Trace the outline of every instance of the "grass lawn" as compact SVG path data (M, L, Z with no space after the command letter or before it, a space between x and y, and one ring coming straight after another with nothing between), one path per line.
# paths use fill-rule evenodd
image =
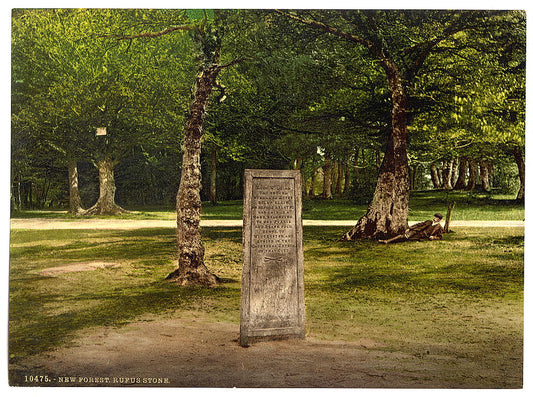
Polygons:
M439 242L413 242L383 246L370 241L352 242L336 242L344 228L306 227L304 231L306 322L308 335L319 339L353 341L366 338L381 342L372 349L401 352L423 358L428 355L449 355L459 358L470 357L477 366L474 370L482 374L492 374L501 380L497 387L519 387L521 383L523 325L523 230L519 228L459 228ZM66 230L12 230L11 237L9 332L10 363L15 364L24 358L73 341L76 331L99 326L120 326L150 314L177 317L195 315L211 321L239 323L241 260L241 230L237 228L203 228L207 266L225 281L217 288L179 288L162 280L173 269L175 235L173 229L144 229L128 231ZM39 273L44 269L76 263L97 261L115 263L121 266L88 271L70 272L51 277Z
M457 202L453 214L453 220L524 220L524 205L513 202L513 196L490 196L486 194L472 194L461 192L426 191L411 193L409 220L416 221L430 219L435 212L446 214L448 203ZM329 220L358 220L366 211L367 205L357 204L350 200L336 199L332 200L304 200L302 218L306 219ZM216 207L207 202L203 203L203 219L242 219L242 200L220 202ZM129 208L135 212L121 215L121 219L139 219L172 220L176 218L175 211L170 208ZM35 211L15 212L12 217L17 218L74 218L63 211ZM112 218L114 217L98 216L98 218Z

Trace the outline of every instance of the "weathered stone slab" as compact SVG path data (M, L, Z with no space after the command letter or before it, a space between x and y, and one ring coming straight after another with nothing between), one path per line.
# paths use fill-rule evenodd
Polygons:
M241 296L240 344L246 346L255 341L266 339L289 338L305 338L305 321L301 203L301 180L299 171L279 170L245 170L245 188L243 212L243 266Z

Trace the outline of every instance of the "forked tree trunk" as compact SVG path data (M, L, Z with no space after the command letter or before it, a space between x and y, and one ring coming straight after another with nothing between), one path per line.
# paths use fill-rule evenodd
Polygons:
M524 158L521 147L517 146L513 148L513 153L516 164L517 164L520 183L519 190L517 194L516 200L520 202L524 202L525 198L525 165Z
M353 240L363 238L387 238L404 232L408 226L407 222L409 206L409 177L407 151L407 119L406 115L407 97L401 79L400 73L394 64L387 62L384 66L386 71L393 104L392 115L392 131L388 138L386 150L381 166L376 187L373 198L365 214L350 231L343 236L343 240Z
M116 188L114 176L114 172L115 162L109 158L105 158L97 161L96 164L99 174L99 197L95 205L83 212L84 215L115 215L128 212L128 211L119 206L115 202L115 196Z
M184 132L182 169L180 184L177 195L177 234L178 256L178 268L166 277L167 279L181 286L194 285L215 286L219 281L218 277L211 273L204 264L204 248L202 242L200 227L200 221L202 205L200 196L201 184L201 167L200 158L201 152L202 130L207 104L220 69L215 64L202 70L197 77L194 97Z
M468 161L466 157L460 157L458 169L458 172L457 179L454 185L454 189L457 190L462 190L466 188L467 173L468 167Z
M78 215L83 214L84 210L82 207L81 198L79 189L78 174L77 163L75 159L69 158L68 161L69 192L69 214Z

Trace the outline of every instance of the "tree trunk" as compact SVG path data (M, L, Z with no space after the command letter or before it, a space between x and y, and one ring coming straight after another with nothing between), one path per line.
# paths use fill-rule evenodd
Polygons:
M480 161L480 175L479 173L482 189L486 192L490 192L491 190L490 173L490 165L488 161L484 160Z
M451 188L452 190L455 185L455 183L457 179L457 171L458 161L457 157L455 157L452 162L451 165L451 176L450 178Z
M443 162L442 175L442 187L447 190L451 190L453 188L452 183L452 161L450 160L444 160Z
M430 166L430 173L432 182L434 189L440 189L442 186L438 171L436 166L434 162Z
M211 164L210 185L209 196L211 204L215 205L217 204L216 193L216 181L217 163L217 159L216 146L213 145L212 149L211 150Z
M115 203L115 195L116 189L114 175L115 162L109 158L105 158L97 161L96 164L99 174L99 197L96 204L82 213L84 215L116 215L122 213L127 213L128 211L122 208Z
M337 168L338 170L336 179L335 194L338 198L341 194L342 190L342 183L344 179L344 169L345 169L343 161L338 161L337 164Z
M323 167L324 178L323 179L323 187L322 198L327 199L332 199L332 164L330 155L327 152L325 155L325 163Z
M343 192L343 196L347 196L349 191L350 185L350 172L349 159L345 162L344 167L344 181Z
M465 189L470 191L475 189L476 184L478 175L478 167L477 162L474 158L469 158L468 160L469 174L468 182L466 187L467 188Z
M302 193L305 197L307 195L306 182L305 175L302 169L303 163L303 159L299 156L295 161L294 165L294 169L296 170L300 170L301 181Z
M417 176L418 166L417 164L413 164L410 168L410 174L409 172L410 182L410 190L415 190L416 184L416 180Z
M385 154L379 172L377 183L372 201L369 206L366 213L349 232L342 237L346 240L354 240L360 238L386 238L403 233L408 228L409 192L409 179L407 149L407 98L398 68L391 62L383 61L391 92L393 105L391 117L392 125L392 130L388 138Z
M516 200L520 202L524 202L525 198L525 165L524 158L521 147L517 146L513 148L513 153L516 164L517 164L520 183L520 187L517 195Z
M357 189L358 185L359 167L360 158L359 155L359 148L356 148L355 151L354 166L353 179L353 183L354 189ZM361 152L361 157L362 163L364 166L364 150L362 147Z
M468 165L468 161L466 157L460 157L459 162L457 179L455 183L454 188L456 190L462 190L466 188L466 180Z
M78 176L77 163L75 159L69 158L68 161L69 192L69 209L68 214L79 215L83 214L84 210L81 203L81 198L79 190L78 180Z
M315 169L312 173L308 195L309 198L313 198L315 195L315 189L316 177L318 170L319 169Z
M448 233L450 232L450 228L452 216L453 209L455 208L456 203L455 201L451 203L448 206L445 222L445 225L443 229L444 233Z
M200 221L202 205L200 196L201 184L201 167L200 158L201 152L202 130L207 104L220 69L215 64L202 70L197 77L194 97L184 132L182 170L179 188L177 195L177 229L178 267L175 271L168 275L167 279L181 286L194 285L215 286L219 281L218 277L211 273L204 264L204 250L202 242L200 227Z

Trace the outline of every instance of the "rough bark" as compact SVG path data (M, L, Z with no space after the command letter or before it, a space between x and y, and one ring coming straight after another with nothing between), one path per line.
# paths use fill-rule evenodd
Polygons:
M69 191L69 214L78 215L83 214L84 210L82 207L81 198L79 189L78 174L77 163L75 159L69 159L68 162Z
M182 170L180 183L177 195L177 234L178 256L178 268L167 277L167 279L181 286L195 285L214 286L219 282L218 277L211 273L204 264L204 249L201 236L200 221L202 205L200 196L201 184L201 167L200 160L203 125L207 104L220 69L215 64L202 70L197 77L194 96L184 133Z
M460 157L459 162L457 177L457 179L454 185L454 190L462 190L466 188L467 175L468 165L468 161L466 157Z
M128 211L119 206L115 202L115 197L116 189L114 175L115 162L109 158L104 158L97 161L96 164L99 174L99 197L95 205L83 212L83 215L115 215L128 212Z
M404 232L408 226L407 222L409 205L409 177L407 151L407 97L404 89L399 71L393 63L384 61L384 68L387 74L388 82L391 93L393 106L391 114L391 120L392 130L388 138L386 150L379 172L376 188L371 202L366 213L349 232L344 235L342 239L351 240L366 238L388 238Z
M520 187L517 195L516 200L520 202L524 202L525 198L525 165L524 156L520 147L517 146L513 148L513 153L516 164L517 164L520 183Z

